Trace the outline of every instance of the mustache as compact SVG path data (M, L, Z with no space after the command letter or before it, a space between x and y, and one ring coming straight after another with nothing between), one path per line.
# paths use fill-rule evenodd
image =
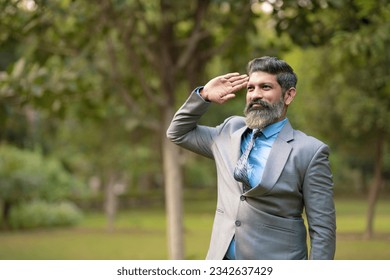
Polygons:
M255 99L253 100L249 103L247 109L248 107L248 111L251 110L254 105L260 105L265 109L269 109L273 106L271 104L261 99ZM255 110L258 110L256 107Z

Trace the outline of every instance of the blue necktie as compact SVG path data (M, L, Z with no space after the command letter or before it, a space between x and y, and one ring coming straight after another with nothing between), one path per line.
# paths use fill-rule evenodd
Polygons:
M255 129L247 146L245 150L239 159L235 168L234 173L234 178L238 181L243 183L246 187L246 189L251 188L248 177L248 171L247 173L248 167L248 158L250 153L252 149L256 138L262 133L259 129Z

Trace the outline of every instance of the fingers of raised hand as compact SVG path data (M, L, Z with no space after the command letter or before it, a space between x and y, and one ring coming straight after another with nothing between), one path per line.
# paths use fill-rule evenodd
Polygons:
M241 75L237 73L233 73L235 74L228 74L225 76L228 86L232 88L233 92L241 89L245 87L246 87L247 83L249 79L247 75L245 74Z
M217 100L216 101L217 103L222 104L229 100L234 98L236 95L233 93L229 93L227 94L226 94L222 96Z
M218 98L214 101L220 104L221 104L235 97L235 92L245 87L246 87L249 78L246 74L242 75L238 73L228 73L222 77L221 81L223 84L224 88L223 90L219 92L219 98Z
M217 77L213 79L206 84L204 88L204 97L210 101L215 102L221 104L235 97L234 93L243 88L246 87L248 80L249 79L247 75L241 75L238 73L230 73Z

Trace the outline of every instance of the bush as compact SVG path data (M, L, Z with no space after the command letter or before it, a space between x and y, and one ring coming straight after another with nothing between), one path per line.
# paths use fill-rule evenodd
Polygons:
M13 229L29 229L45 227L49 227L70 226L78 224L81 221L82 215L79 209L73 203L67 202L62 202L55 204L42 201L33 201L33 202L21 204L12 208L10 214L10 227Z
M80 197L87 194L87 186L66 170L57 159L43 156L40 152L34 151L22 150L12 146L4 144L0 146L0 197L2 200L12 204L22 203L27 200L37 200L55 201L72 198Z

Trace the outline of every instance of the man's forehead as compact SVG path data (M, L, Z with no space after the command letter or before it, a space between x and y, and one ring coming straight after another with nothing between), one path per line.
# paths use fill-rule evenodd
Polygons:
M249 75L249 83L252 82L257 82L255 83L262 82L268 82L277 83L277 79L276 75L265 72L259 71L255 72L254 72Z

